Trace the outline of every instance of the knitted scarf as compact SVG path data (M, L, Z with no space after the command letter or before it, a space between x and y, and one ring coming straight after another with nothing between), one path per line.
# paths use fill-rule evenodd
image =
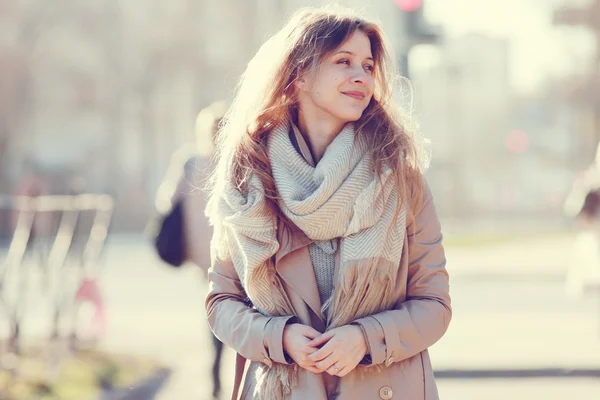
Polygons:
M333 295L324 307L328 308L328 329L346 325L359 318L389 309L394 301L395 278L399 267L406 230L406 208L402 207L398 214L398 195L393 176L389 167L378 177L366 142L361 135L355 135L353 124L347 124L330 145L316 167L311 166L296 150L289 136L290 124L284 124L273 129L269 134L267 149L273 175L279 194L279 207L289 220L315 241L340 238L340 265ZM278 250L277 231L277 217L267 208L262 183L253 175L249 181L248 190L244 193L232 185L224 187L215 203L213 253L218 257L231 259L249 299L257 310L269 316L289 316L295 313L273 264L272 257ZM261 364L257 376L257 393L262 400L280 400L286 397L296 384L297 366L274 363L270 368Z

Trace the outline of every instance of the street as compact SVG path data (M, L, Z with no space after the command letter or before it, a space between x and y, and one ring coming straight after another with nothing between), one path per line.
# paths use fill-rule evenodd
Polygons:
M82 1L0 0L0 400L29 400L33 397L100 397L104 400L212 400L214 338L208 326L205 302L208 286L206 271L190 263L177 269L160 260L154 244L165 249L163 259L205 261L210 240L206 218L223 228L216 241L229 247L236 265L247 263L252 307L306 315L299 305L318 311L317 297L334 320L352 324L398 293L407 293L388 308L400 308L361 328L371 333L368 342L381 382L368 379L360 371L344 381L345 396L405 399L413 389L434 387L421 370L433 371L442 400L600 400L600 0L256 0ZM236 349L260 347L285 330L285 347L292 355L303 339L278 323L251 327L232 306L217 314L231 323L218 334L231 333ZM332 252L320 245L291 256L289 265L265 274L252 266L297 250L307 239L325 240L349 237ZM269 375L257 369L256 380L270 398L297 378L273 369ZM225 345L221 368L222 400L231 398L236 353ZM339 343L362 358L362 333L348 328ZM269 344L269 354L256 355L265 364L283 353ZM444 264L449 274L452 318L450 322L445 274L438 273ZM297 296L280 299L281 277ZM263 258L276 232L279 254ZM389 282L390 271L400 264L401 282ZM340 259L350 274L331 274ZM302 376L294 381L300 385L322 376ZM427 349L430 360L412 361ZM300 235L279 225L299 225ZM222 279L225 292L238 283ZM333 369L349 367L339 358ZM360 276L359 285L344 278Z
M600 371L600 301L596 298L567 299L563 292L563 284L557 271L538 277L512 272L504 274L469 273L464 269L454 275L451 266L458 261L459 252L448 251L454 258L449 264L454 315L449 331L431 350L433 365L440 375L438 381L441 398L445 400L486 399L589 399L600 398L600 380L596 378L502 378L502 371L532 370L535 377L535 371L550 368ZM147 356L158 360L173 369L173 374L158 398L163 400L208 399L211 388L210 369L212 347L209 340L204 308L205 283L200 272L193 266L175 270L159 262L149 244L139 237L112 237L107 248L102 285L108 308L109 328L102 346L110 351ZM233 351L228 351L222 367L224 392L230 393L233 367ZM489 372L486 379L464 379L472 370ZM504 253L510 251L510 245L505 245ZM31 322L28 326L31 332L35 324Z

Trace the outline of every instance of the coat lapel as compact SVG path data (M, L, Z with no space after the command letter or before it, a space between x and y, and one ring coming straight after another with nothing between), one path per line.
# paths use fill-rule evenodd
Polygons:
M275 256L275 264L277 272L283 279L303 300L320 319L324 321L323 315L321 311L321 303L313 267L310 257L308 246L314 241L309 238L298 228L293 226L288 228L283 222L279 222L278 237L280 247Z

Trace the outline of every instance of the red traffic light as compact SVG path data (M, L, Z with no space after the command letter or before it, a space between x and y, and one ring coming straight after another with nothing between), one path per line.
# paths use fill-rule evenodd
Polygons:
M423 2L423 0L394 0L395 3L402 11L407 12L413 12L417 10L422 6Z
M528 148L530 144L530 139L528 134L523 131L519 130L513 130L507 134L505 144L509 152L516 154L521 154L525 152Z

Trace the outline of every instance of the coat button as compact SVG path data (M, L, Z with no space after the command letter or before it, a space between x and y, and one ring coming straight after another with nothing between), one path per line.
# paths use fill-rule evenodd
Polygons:
M386 400L388 400L392 398L393 394L392 388L385 386L381 388L379 394L381 399Z

